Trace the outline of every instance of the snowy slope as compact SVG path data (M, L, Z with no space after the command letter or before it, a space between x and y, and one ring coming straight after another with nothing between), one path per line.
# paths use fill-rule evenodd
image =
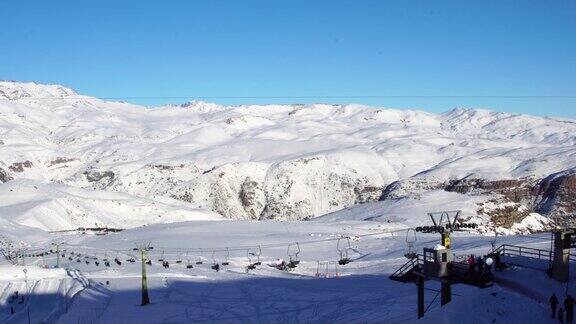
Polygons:
M162 203L159 197L173 198L233 219L303 219L331 212L357 204L391 197L400 198L433 190L443 190L452 181L466 179L490 181L517 180L525 187L534 187L550 175L562 172L576 173L576 121L499 113L485 110L457 109L437 115L420 111L387 109L357 105L271 105L223 106L200 102L151 108L118 102L109 102L78 94L62 86L0 81L0 183L16 179L34 181L79 200L86 199L86 194L74 195L74 188L124 193L144 201ZM559 199L555 193L532 191L515 200L495 190L462 196L467 204L480 200L492 199L503 205L513 203L518 205L509 223L518 223L531 212L540 210L536 202L545 199L547 203L569 198L556 207L553 202L549 212L570 213L573 200L570 190ZM140 222L129 216L125 222L114 217L90 216L83 221L66 219L66 213L78 214L70 204L59 204L57 228L88 223L106 223L110 226L148 224L151 216L144 216ZM47 207L30 207L39 200L33 197L28 206L14 216L19 223L49 228L31 210ZM482 214L487 219L494 217L479 207L469 212ZM184 219L175 215L171 220Z
M416 287L411 283L400 283L389 280L388 276L406 262L405 226L401 221L389 223L384 218L359 222L319 219L313 222L243 221L201 221L150 225L104 236L73 234L57 234L33 245L38 248L53 249L51 242L66 242L60 247L66 256L60 258L60 266L66 268L66 273L58 269L41 269L39 265L55 266L56 255L28 258L28 286L33 304L31 316L39 323L48 318L57 323L108 323L112 322L141 323L255 323L296 322L319 323L399 323L416 322ZM545 303L539 297L563 293L566 286L552 281L543 271L511 268L496 275L504 280L490 288L481 289L463 285L453 285L453 302L441 308L437 297L438 283L427 280L425 296L428 309L422 322L429 323L523 323L530 322L551 323ZM8 323L26 323L25 306L18 304L15 315L9 315L8 297L16 290L26 291L22 266L0 266L0 321L6 319ZM456 233L452 237L455 255L483 254L489 251L493 237ZM146 266L151 305L140 307L140 262L127 262L128 257L140 258L133 249L137 244L149 242L155 248L148 253L152 265ZM498 237L496 244L508 243L540 248L549 248L549 234L542 235ZM296 241L300 243L299 266L291 272L283 271L267 266L279 259L287 260ZM344 246L352 262L344 266L336 267L339 257L337 237L352 237L349 249ZM436 244L440 239L438 234L418 234L414 248L418 251ZM262 264L248 271L246 266L255 260L259 251ZM122 260L121 264L102 265L105 258ZM211 269L212 264L230 262L217 272ZM160 259L169 260L170 268L161 267ZM359 219L358 213L348 213L350 218ZM101 262L96 266L93 257Z

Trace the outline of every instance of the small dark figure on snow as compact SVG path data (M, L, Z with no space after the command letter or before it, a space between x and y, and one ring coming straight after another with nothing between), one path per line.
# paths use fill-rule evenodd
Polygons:
M567 323L571 323L573 322L574 312L575 299L570 295L568 293L564 301L564 308L566 312L566 319Z
M554 293L550 298L549 301L552 313L552 318L555 318L557 306L558 304L558 299Z

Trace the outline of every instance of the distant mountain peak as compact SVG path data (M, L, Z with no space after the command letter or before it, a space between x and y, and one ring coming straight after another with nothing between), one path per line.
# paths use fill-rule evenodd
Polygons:
M77 95L77 93L70 89L60 85L50 84L40 84L36 82L22 82L2 80L0 83L0 99L16 100L25 99L55 99L68 97Z

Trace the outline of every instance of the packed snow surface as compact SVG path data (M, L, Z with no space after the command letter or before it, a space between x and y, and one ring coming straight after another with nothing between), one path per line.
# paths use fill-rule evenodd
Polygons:
M408 260L403 255L407 251L405 226L384 221L342 221L318 220L314 222L237 221L196 221L146 226L104 236L83 234L55 234L29 242L19 242L23 247L30 243L30 251L57 249L55 243L62 243L57 250L65 256L52 254L42 257L27 257L26 266L15 266L0 261L0 320L9 323L27 323L26 310L30 309L34 322L49 321L55 323L108 323L112 322L141 323L277 323L347 323L354 322L377 323L399 323L416 322L416 288L414 284L391 281L387 277ZM438 284L428 280L425 296L427 308L423 323L524 323L528 322L551 323L545 299L554 291L560 296L566 287L548 278L543 271L514 267L496 275L501 279L492 287L483 289L462 285L453 286L453 302L441 308L437 296ZM511 236L489 237L462 233L453 236L453 251L458 258L472 253L482 255L490 251L492 244L515 244L538 248L549 248L549 235ZM146 266L151 305L141 306L141 275L140 252L132 250L138 246L153 246L147 255L152 265ZM432 247L439 242L438 234L418 234L413 250L421 251L422 247ZM273 266L292 258L300 260L300 264L292 271L277 270ZM23 303L9 302L16 291L25 296ZM343 256L339 250L353 261L345 265L336 265ZM63 269L44 269L58 263ZM219 271L213 271L212 265L220 264ZM162 260L169 262L169 267L162 267ZM258 261L262 263L252 268L247 267ZM104 264L104 259L112 263L108 268ZM10 307L15 307L15 314L10 314Z

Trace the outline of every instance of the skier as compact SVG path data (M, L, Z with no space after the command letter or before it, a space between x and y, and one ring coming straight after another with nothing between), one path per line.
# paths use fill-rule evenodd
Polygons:
M574 307L575 301L573 297L570 295L568 293L564 301L564 308L566 311L566 319L567 323L572 323L573 319L574 311Z
M552 318L555 318L557 306L558 304L558 300L555 294L555 293L550 297L549 301L552 313Z

